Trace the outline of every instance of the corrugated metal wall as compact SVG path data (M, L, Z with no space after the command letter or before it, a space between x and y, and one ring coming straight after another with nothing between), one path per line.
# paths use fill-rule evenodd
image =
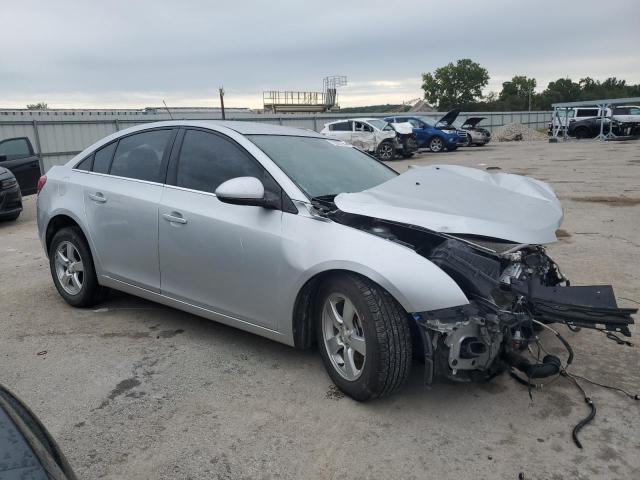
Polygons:
M0 111L0 140L15 137L29 137L36 151L42 156L45 171L54 165L64 163L76 154L96 141L119 130L143 123L170 119L167 113L143 113L136 111L24 111L15 112ZM391 114L364 114L360 115L332 113L312 115L306 114L287 114L277 115L248 112L231 112L226 119L272 123L320 131L326 123L344 118L363 117L384 117ZM485 116L482 126L491 130L499 126L513 122L525 124L532 128L545 128L552 114L548 110L534 112L483 112L461 113L461 119L471 116ZM179 112L173 112L174 119L220 119L220 114L214 110L210 112L190 112L181 117ZM424 115L438 120L444 113L430 112L416 115Z

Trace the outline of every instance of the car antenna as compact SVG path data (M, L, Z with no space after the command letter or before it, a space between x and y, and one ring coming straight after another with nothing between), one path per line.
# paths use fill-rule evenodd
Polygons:
M173 117L164 99L162 100L166 110L169 115L171 120L173 120Z

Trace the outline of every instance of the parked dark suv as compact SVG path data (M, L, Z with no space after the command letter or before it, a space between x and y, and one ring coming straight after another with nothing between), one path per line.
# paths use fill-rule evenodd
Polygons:
M17 219L22 210L22 199L20 189L15 177L12 172L5 168L0 167L0 221L9 221Z

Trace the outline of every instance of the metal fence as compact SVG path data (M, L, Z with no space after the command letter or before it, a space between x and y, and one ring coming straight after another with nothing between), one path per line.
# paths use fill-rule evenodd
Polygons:
M104 137L120 130L145 123L171 119L167 113L148 113L125 111L30 111L8 112L0 112L0 141L11 137L28 137L38 154L42 157L44 172L54 165L62 164L91 144ZM233 112L227 115L227 120L252 121L277 124L320 131L325 123L346 118L369 117L383 117L395 114L349 114L339 113L315 114L257 114L253 112ZM460 116L460 120L472 116L488 117L480 125L490 130L508 123L520 123L535 129L546 128L551 116L551 111L536 111L532 112L463 112ZM183 116L173 114L174 119L206 120L220 120L220 113L214 112L190 112ZM409 114L424 116L438 120L444 113L429 112Z

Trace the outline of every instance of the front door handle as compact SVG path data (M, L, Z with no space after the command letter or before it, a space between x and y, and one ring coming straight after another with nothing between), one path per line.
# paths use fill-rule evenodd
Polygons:
M170 214L164 214L162 215L165 220L171 222L171 223L186 224L187 220L186 219L182 217L182 215L177 212L173 212Z
M88 196L90 199L96 202L101 203L105 203L107 200L101 192L96 192L95 194L89 193Z

